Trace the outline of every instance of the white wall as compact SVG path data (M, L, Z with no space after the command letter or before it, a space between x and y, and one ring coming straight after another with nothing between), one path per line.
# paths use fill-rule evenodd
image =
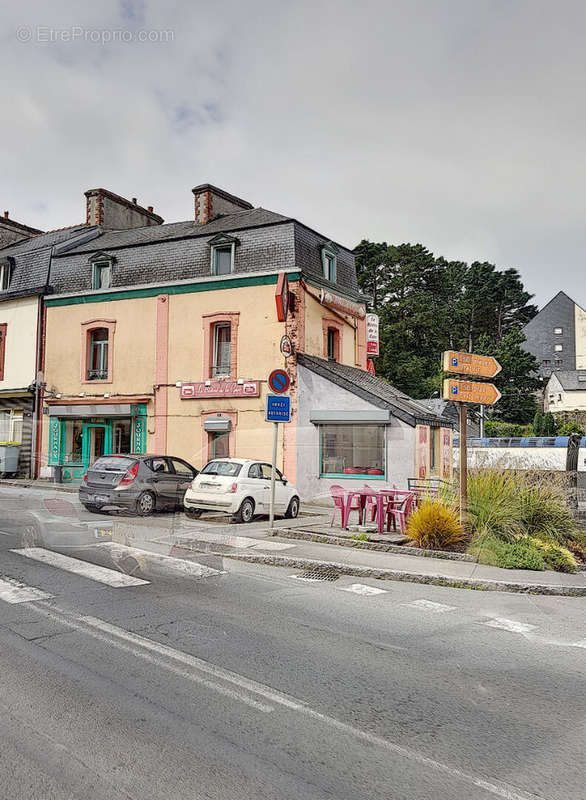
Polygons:
M11 300L0 303L0 323L7 323L5 358L4 380L0 382L0 390L7 389L24 388L31 384L35 378L36 347L38 305L38 299L34 297Z
M366 478L320 478L320 465L319 428L310 422L311 411L350 411L373 410L376 406L307 369L299 364L298 371L297 464L297 487L302 499L325 503L330 501L329 487L334 484L361 487L370 481ZM391 416L391 422L386 428L387 480L383 481L373 479L370 484L375 488L394 484L400 488L407 488L407 479L415 475L415 428Z
M528 448L524 447L510 448L479 448L468 446L468 467L472 469L477 468L558 470L564 471L566 466L566 458L567 452L566 448ZM454 455L454 467L459 468L459 447L453 449ZM580 457L579 461L583 461L583 451L580 451Z

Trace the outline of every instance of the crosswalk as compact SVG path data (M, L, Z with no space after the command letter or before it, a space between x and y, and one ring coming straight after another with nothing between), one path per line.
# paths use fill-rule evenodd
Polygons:
M38 547L13 549L12 552L29 559L34 560L95 581L117 588L123 587L144 585L150 582L123 573L88 562Z

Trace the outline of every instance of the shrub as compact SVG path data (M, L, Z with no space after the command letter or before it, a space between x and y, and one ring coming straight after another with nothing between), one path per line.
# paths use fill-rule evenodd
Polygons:
M513 473L508 471L484 470L469 476L468 485L468 520L478 536L495 535L506 540L513 541L515 536L522 532L521 510L519 505L517 487Z
M489 419L485 421L485 437L507 437L534 436L532 424L524 425Z
M537 536L545 540L554 539L558 542L565 542L575 529L575 523L570 510L562 493L554 488L537 485L521 485L518 497L524 533Z
M529 541L541 552L542 556L546 563L551 569L562 572L573 573L577 571L577 563L570 550L556 542L546 541L533 537L529 537Z
M569 436L572 434L577 434L581 436L585 436L585 431L577 422L573 421L569 421L560 425L557 432L559 436Z
M424 500L420 506L411 516L408 522L406 533L420 548L441 550L459 549L466 540L467 536L459 521L455 510L438 500Z
M586 563L586 547L579 543L570 539L566 544L567 549L572 553L576 560L582 563Z
M534 544L528 541L521 541L507 542L495 536L486 535L475 538L469 547L468 552L478 558L479 563L511 569L529 569L541 571L545 569L544 559L539 550Z

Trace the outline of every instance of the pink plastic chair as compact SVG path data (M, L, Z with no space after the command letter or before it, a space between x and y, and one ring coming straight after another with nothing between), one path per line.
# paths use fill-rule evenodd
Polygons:
M377 513L377 502L375 498L368 496L367 495L365 504L364 515L365 522L368 518L368 512L370 507L371 513L371 520L373 523L376 519ZM364 484L364 489L370 491L376 492L377 490L367 484Z
M337 509L340 509L341 517L341 524L342 530L346 528L350 512L354 510L358 511L360 516L361 511L359 499L356 498L350 508L346 509L346 496L344 488L339 485L332 485L330 488L330 493L334 503L334 510L330 525L331 528L333 526Z
M401 534L405 534L407 520L411 512L415 496L414 492L401 492L397 491L393 500L387 504L386 510L387 528L387 532L390 532L392 521L393 527L396 530L398 523ZM398 508L395 504L401 497L401 495L405 495L402 504Z

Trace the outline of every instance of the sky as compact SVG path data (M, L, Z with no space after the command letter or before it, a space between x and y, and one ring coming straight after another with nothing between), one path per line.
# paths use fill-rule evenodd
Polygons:
M0 205L16 220L47 230L85 221L85 189L102 187L151 206L169 222L193 218L192 186L208 181L255 204L296 218L345 246L353 247L361 240L421 243L449 259L490 261L501 268L516 267L541 306L561 289L586 307L586 284L581 280L586 246L586 46L586 4L564 0L385 0L338 1L226 0L222 2L133 0L103 0L99 3L25 0L3 3L0 55L0 94L3 112L0 158Z

